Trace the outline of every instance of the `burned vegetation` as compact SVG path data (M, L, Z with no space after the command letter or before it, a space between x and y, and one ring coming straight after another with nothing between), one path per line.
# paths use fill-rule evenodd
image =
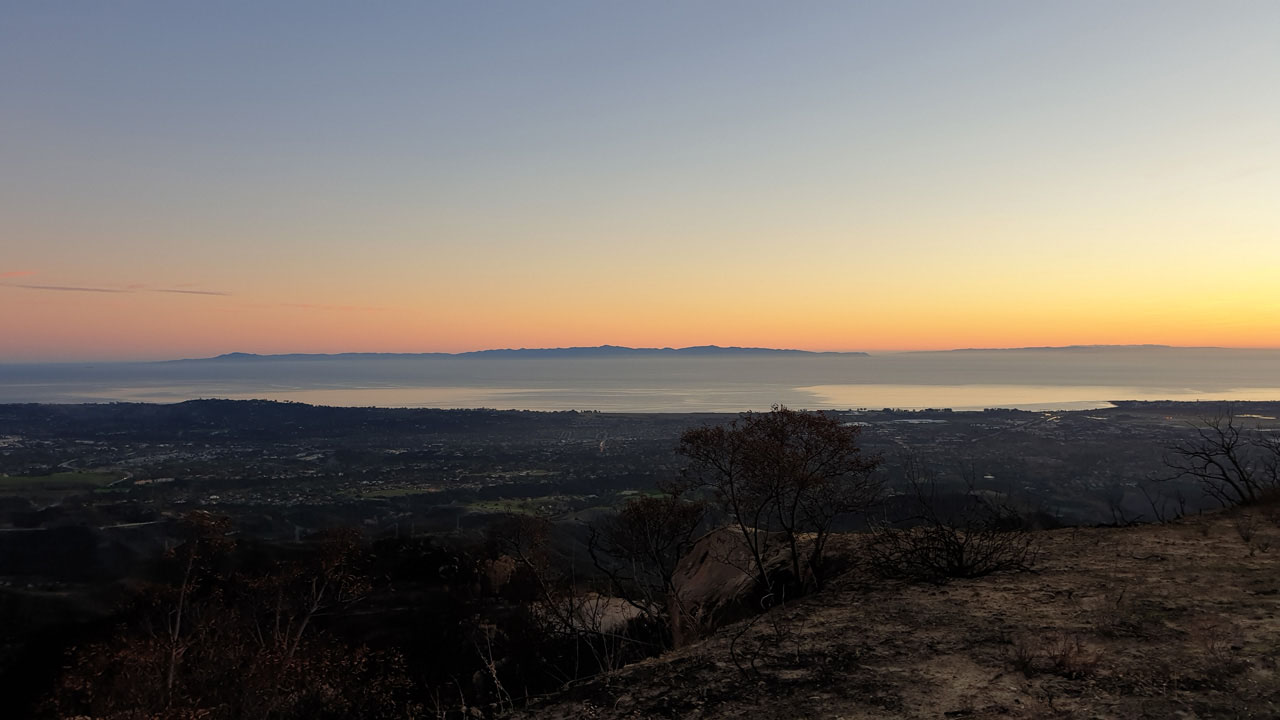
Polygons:
M1065 546L1085 555L1114 541L1096 531L1048 531L1060 522L1032 498L994 489L971 457L940 462L937 447L865 442L866 424L837 413L809 413L776 406L771 412L697 420L677 434L671 471L644 491L628 491L611 504L571 513L509 504L479 524L428 533L376 527L295 528L292 539L262 536L250 516L209 507L141 516L132 524L164 541L150 559L109 583L75 622L50 623L39 616L76 596L53 585L5 593L6 695L24 716L130 718L499 717L595 706L616 677L681 686L676 677L642 679L660 667L687 667L705 691L671 704L611 692L618 718L684 714L732 717L757 690L815 693L837 685L854 689L806 712L821 716L838 707L870 706L910 716L914 702L895 671L905 662L886 649L903 642L876 631L855 639L849 623L870 622L931 632L961 622L965 639L947 650L944 639L914 652L978 653L970 662L1004 667L1045 693L1057 692L1055 683L1097 682L1133 662L1117 642L1162 642L1192 606L1170 610L1134 586L1095 597L1102 573L1074 579L1063 571ZM1170 463L1206 486L1210 499L1226 499L1244 574L1261 598L1276 590L1254 571L1270 562L1280 526L1270 488L1274 468L1264 427L1231 419L1184 436ZM1043 585L1072 608L1070 623L1037 616L1048 632L1031 632L1031 616L1003 626L961 612L949 619L936 599ZM1213 676L1216 689L1262 681L1249 703L1268 698L1267 659L1246 642L1207 640L1234 670ZM1220 613L1188 624L1190 636L1244 633L1242 619ZM1246 472L1258 497L1230 496L1206 467ZM1183 539L1191 518L1165 518ZM1154 679L1112 693L1149 692ZM41 538L39 526L13 537ZM609 438L592 441L604 453Z

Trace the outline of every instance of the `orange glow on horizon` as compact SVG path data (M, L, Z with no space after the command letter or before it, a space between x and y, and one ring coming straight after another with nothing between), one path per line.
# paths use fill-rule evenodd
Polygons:
M677 347L704 345L772 347L820 351L896 351L1077 345L1158 345L1280 348L1280 316L1275 309L1229 298L1196 306L1130 303L1123 311L1110 309L1105 302L944 302L933 298L845 300L799 297L795 306L783 306L777 298L705 297L696 309L684 312L679 298L639 309L615 297L570 308L550 299L473 301L456 307L424 306L250 302L238 297L119 295L92 296L4 288L6 305L20 309L0 319L0 333L24 339L21 347L6 347L2 361L152 359L206 356L235 351L262 353L415 352L452 352L511 347L559 347L610 344L637 347Z

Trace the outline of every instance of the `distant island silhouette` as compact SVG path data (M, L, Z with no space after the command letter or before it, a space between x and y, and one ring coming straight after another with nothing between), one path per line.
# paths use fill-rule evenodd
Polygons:
M262 354L239 352L226 353L210 358L195 358L180 360L175 362L239 361L258 360L339 360L441 358L447 357L462 358L616 358L640 356L679 356L683 357L734 356L869 356L867 352L826 352L789 349L706 345L677 348L639 348L611 345L585 347L547 348L516 348L492 349L454 353L437 352L419 353L371 353L359 352L326 354L315 353Z
M546 348L504 348L457 352L392 353L388 352L300 353L264 354L241 352L230 352L211 357L173 360L163 362L293 361L314 360L371 360L447 358L544 358L586 359L597 358L659 357L747 357L751 356L826 357L869 357L872 353L860 351L816 351L793 349L706 345L672 348L634 347L607 345ZM875 354L911 354L1106 351L1141 350L1217 350L1225 348L1209 347L1187 347L1153 344L1093 344L1089 345L1039 346L1001 348L961 348L938 350L883 351Z

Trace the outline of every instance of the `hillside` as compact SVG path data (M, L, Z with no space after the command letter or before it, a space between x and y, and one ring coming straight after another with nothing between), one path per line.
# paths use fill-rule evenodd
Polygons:
M1166 525L1045 531L1036 572L957 581L941 586L878 580L856 566L835 580L826 592L789 604L753 622L728 626L700 643L615 671L535 704L519 716L543 718L955 718L1280 718L1280 506L1209 514ZM856 559L857 539L846 536L840 553ZM758 648L753 672L749 656Z

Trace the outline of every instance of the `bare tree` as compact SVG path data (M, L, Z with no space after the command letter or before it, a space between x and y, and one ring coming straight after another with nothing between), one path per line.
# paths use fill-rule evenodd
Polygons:
M795 411L776 405L770 413L745 413L727 425L694 428L683 433L678 451L688 459L684 481L688 488L707 488L730 524L738 530L751 557L760 588L770 594L775 590L768 568L768 558L776 544L782 544L795 584L820 590L825 580L823 566L826 546L836 517L868 509L879 497L880 481L874 473L880 458L864 456L858 444L859 427L840 423L838 419L825 413Z
M1228 412L1213 418L1205 419L1192 426L1195 434L1192 439L1171 448L1164 463L1176 473L1169 479L1189 477L1199 485L1204 493L1224 506L1255 504L1280 489L1280 438L1248 431L1232 413Z
M305 560L288 563L278 563L267 572L238 578L239 582L248 592L248 609L241 612L252 622L253 638L264 651L279 654L285 662L293 659L314 619L337 608L345 607L363 598L369 588L369 583L355 568L361 549L359 530L351 528L339 528L320 532L310 543L312 551Z
M164 642L166 646L165 676L164 681L166 707L173 704L179 666L197 634L193 620L193 596L212 586L217 593L216 585L209 567L216 556L226 553L231 544L225 539L230 526L229 519L204 512L194 512L184 517L180 525L186 537L186 542L168 552L165 559L172 561L179 570L176 586L168 592L168 608L164 615Z
M609 579L614 592L650 620L665 626L664 644L672 648L684 644L691 629L689 612L676 588L675 575L680 560L693 545L696 533L702 525L706 510L704 503L684 500L672 495L631 499L617 514L590 528L588 547L594 563Z
M1147 483L1140 483L1138 487L1148 504L1156 521L1163 524L1176 520L1186 515L1187 500L1181 491L1176 489L1170 493L1165 492L1162 488L1156 487L1149 489Z
M193 512L181 523L186 540L166 556L165 581L147 588L117 631L103 640L76 648L46 707L57 717L133 718L308 718L405 716L408 679L397 654L349 646L315 626L314 619L358 596L366 583L354 569L361 548L358 531L329 532L310 544L301 558L273 565L252 576L228 572L239 556L226 518Z
M554 525L547 518L525 515L511 515L491 525L488 534L492 552L513 562L514 571L507 585L516 598L527 604L528 618L544 638L562 643L570 650L571 658L568 668L545 668L557 671L558 679L566 685L596 672L616 669L626 660L627 644L634 644L616 626L617 606L606 597L580 583L572 559L557 556L551 549Z

